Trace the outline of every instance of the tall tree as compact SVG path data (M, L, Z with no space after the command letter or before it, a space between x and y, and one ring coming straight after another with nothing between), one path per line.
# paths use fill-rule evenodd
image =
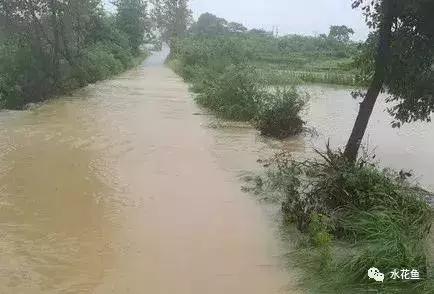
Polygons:
M339 25L341 26L333 25L335 26L331 26L330 29L328 37L335 40L339 42L347 43L350 39L350 35L352 35L354 34L354 30L344 25Z
M193 23L189 29L189 33L194 35L207 36L215 36L229 34L235 34L244 33L248 30L243 24L235 22L228 22L225 18L220 18L210 13L204 13L199 16L197 21Z
M210 13L204 13L198 18L197 22L193 23L189 30L192 34L206 36L211 36L222 35L228 32L228 22L224 19L216 16Z
M57 84L58 83L58 79L60 75L59 73L60 67L59 69L60 59L60 37L59 22L58 17L59 19L58 5L57 0L49 0L48 5L50 17L53 39L53 55L52 53L53 61L54 75L53 75L55 83Z
M143 44L145 37L145 33L149 31L147 17L147 1L141 0L118 0L113 3L117 6L117 12L116 16L117 26L119 30L125 33L128 37L132 49L136 54L139 50L139 47Z
M244 33L248 30L243 24L235 22L229 22L227 26L229 32L232 33Z
M3 30L8 30L8 36L19 35L26 38L34 47L39 47L39 51L44 51L44 53L50 55L56 69L60 63L60 59L65 59L72 64L72 58L77 52L79 47L83 47L89 36L95 28L95 24L101 17L101 0L26 0L14 1L0 0L0 19L5 20L0 23Z
M80 80L79 72L85 72L82 67L85 60L84 52L97 43L102 41L114 43L114 29L103 38L98 39L105 22L109 17L105 15L100 0L0 0L0 34L2 38L0 45L0 107L18 108L29 102L34 102L49 96L55 94L73 79Z
M367 20L367 24L375 30L376 46L373 53L366 56L374 56L375 60L365 73L369 77L370 85L367 92L361 94L363 100L360 104L359 112L350 137L346 146L344 154L349 161L355 161L373 110L380 92L386 89L389 96L386 102L393 102L393 106L388 109L395 119L392 126L399 126L404 123L420 120L431 121L431 114L434 110L434 78L433 71L434 49L434 1L430 0L355 0L352 8L362 7ZM365 64L369 64L370 60L366 60Z
M159 30L164 41L169 43L170 47L173 53L175 41L186 33L188 27L191 22L192 18L192 13L188 6L188 0L152 0L153 8L153 14L154 22L156 23Z

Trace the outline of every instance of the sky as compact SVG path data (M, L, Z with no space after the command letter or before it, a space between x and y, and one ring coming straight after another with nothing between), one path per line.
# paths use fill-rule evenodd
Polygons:
M273 26L278 26L280 35L294 33L308 35L313 35L323 33L328 33L330 25L346 25L352 28L355 32L353 39L358 40L365 40L369 32L364 20L364 18L360 10L351 8L352 0L191 0L191 7L195 20L201 14L205 12L210 12L229 21L234 21L242 23L249 28L260 28L272 30Z

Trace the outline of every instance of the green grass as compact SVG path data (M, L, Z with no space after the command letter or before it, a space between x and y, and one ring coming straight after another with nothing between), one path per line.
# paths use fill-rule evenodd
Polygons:
M306 100L302 98L300 94L295 87L290 88L278 88L274 91L263 91L258 104L257 112L254 119L254 123L256 127L260 131L262 135L278 138L284 138L296 135L302 132L305 123L300 116L301 113L305 106Z
M427 201L428 192L401 178L397 172L381 169L364 156L355 165L347 162L339 152L328 151L319 154L319 159L313 159L302 162L294 161L285 153L280 154L266 163L268 167L266 176L256 181L261 187L256 189L268 198L277 199L282 202L282 213L289 226L296 226L300 232L297 238L297 249L290 256L291 265L301 269L304 273L301 284L312 293L434 293L434 266L431 230L434 219L434 211ZM422 279L418 281L393 281L388 273L395 269L415 269L419 271ZM376 267L387 276L383 284L368 279L367 272L370 267Z
M196 97L196 101L201 105L208 108L222 118L239 121L249 121L253 119L258 111L258 101L262 99L264 92L261 87L257 82L255 69L247 65L229 65L221 75L217 75L206 81L199 81L200 85L195 88L202 87L202 89Z
M168 60L168 65L177 73L192 83L189 89L198 94L194 97L198 104L210 110L220 118L236 121L250 122L260 131L262 135L279 138L283 138L298 134L303 130L304 122L300 116L307 100L292 87L272 90L265 86L260 74L255 67L247 64L227 65L222 72L217 71L210 67L197 65L193 66L184 65L179 59Z
M354 58L358 55L357 45L353 43L344 44L313 37L291 36L287 38L257 37L249 35L230 36L202 37L189 37L179 41L174 56L182 65L178 73L188 81L192 81L199 67L211 68L216 72L222 72L226 65L244 63L254 66L261 75L261 79L265 85L290 85L295 82L314 83L326 83L352 86L356 85L357 68L354 67ZM340 52L346 52L341 57Z
M296 83L315 83L334 84L339 85L354 86L358 85L354 75L346 73L342 73L333 71L327 72L317 72L301 71L279 70L270 70L266 69L261 71L261 77L264 84L273 86L286 85L290 85Z
M356 78L357 71L353 66L353 59L346 57L340 58L318 54L308 53L292 53L289 55L275 55L269 54L259 55L256 60L252 61L260 70L264 78L264 83L271 85L287 85L294 82L305 83L323 83L330 84L354 86L358 85Z

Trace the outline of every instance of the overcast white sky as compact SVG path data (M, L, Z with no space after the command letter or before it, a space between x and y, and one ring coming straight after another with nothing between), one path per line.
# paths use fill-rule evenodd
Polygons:
M353 10L351 7L352 0L191 0L191 6L195 18L206 11L231 21L240 22L250 28L256 27L271 30L273 26L278 26L281 33L284 34L294 33L311 35L321 33L327 33L330 25L346 25L353 28L355 32L354 39L360 40L366 38L369 32L364 20L364 18L360 10Z
M260 28L271 30L274 26L278 26L280 34L286 34L293 33L310 35L323 33L327 33L330 25L346 25L354 29L355 33L353 37L356 40L365 40L369 31L364 21L364 17L359 9L353 10L351 7L352 0L190 0L190 4L195 20L201 14L205 12L210 12L229 21L234 21L242 23L249 28Z

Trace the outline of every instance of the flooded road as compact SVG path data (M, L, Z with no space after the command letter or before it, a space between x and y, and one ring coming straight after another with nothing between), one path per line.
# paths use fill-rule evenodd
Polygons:
M0 113L0 252L0 293L250 293L286 293L290 278L280 262L282 251L259 205L240 191L240 184L221 156L226 148L232 148L237 136L219 143L208 125L208 116L193 115L199 111L190 97L187 87L172 71L161 65L164 56L155 55L145 65L113 79L78 90L71 96L49 102L31 111Z
M312 146L322 147L329 136L333 145L343 144L350 131L357 109L357 102L349 98L347 89L312 85L308 90L312 96L307 116L310 126L316 128L320 136L311 138L301 136L282 142L263 139L253 129L244 125L223 127L201 112L191 98L186 85L170 70L161 65L164 55L157 54L146 61L145 65L111 80L98 83L77 91L73 95L49 102L29 112L0 112L0 293L199 293L234 293L241 294L296 293L293 274L285 270L282 261L287 245L280 244L268 217L259 204L240 190L240 177L247 172L261 169L256 159L267 157L282 147L305 156L310 154ZM434 188L430 168L434 162L433 127L427 124L416 124L393 131L389 126L390 118L378 106L367 135L385 165L397 168L415 169L424 185Z

